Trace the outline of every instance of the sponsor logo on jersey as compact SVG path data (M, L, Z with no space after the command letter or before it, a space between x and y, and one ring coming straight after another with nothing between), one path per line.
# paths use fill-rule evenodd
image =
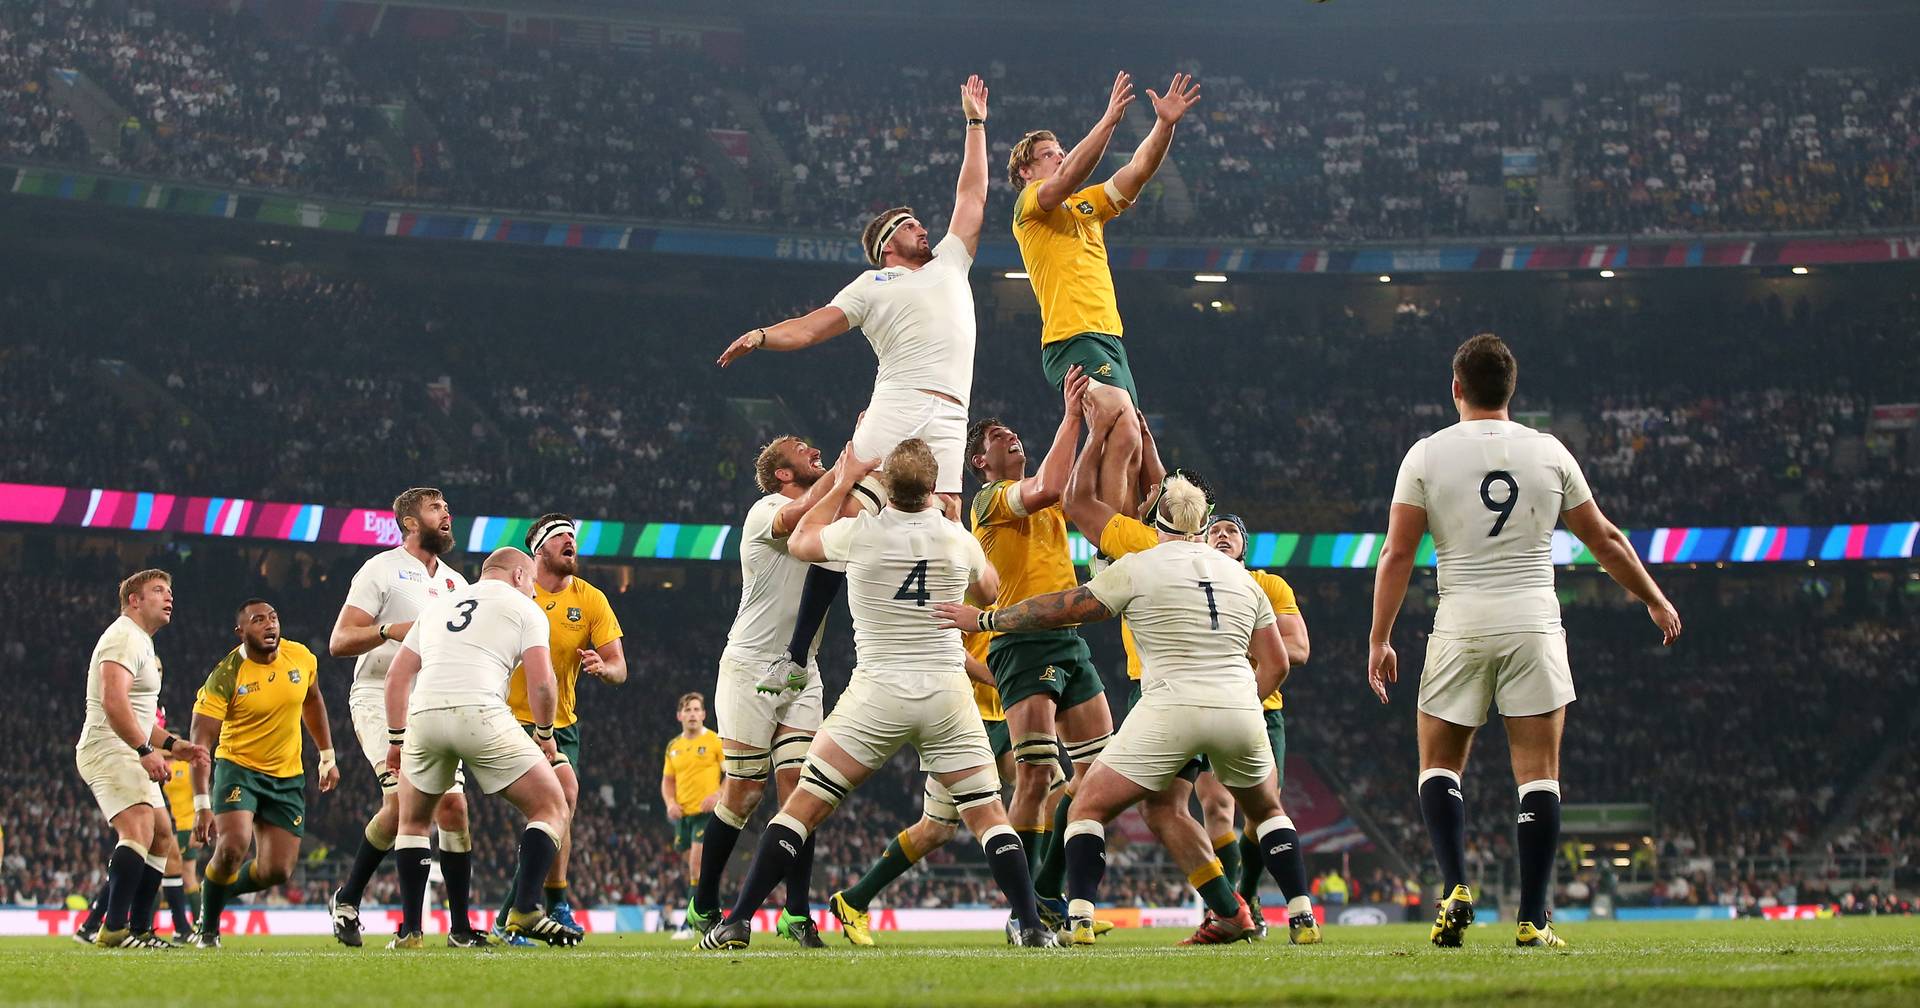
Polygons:
M267 677L267 681L270 683L276 681L277 676L277 672L273 670L269 670Z
M416 571L402 570L397 573L398 579L402 581L418 580L423 581L426 579L424 574Z
M549 601L544 608L548 611L552 610L556 607L557 603L556 601Z
M566 617L569 622L580 622L582 618L582 611L580 607L567 607Z

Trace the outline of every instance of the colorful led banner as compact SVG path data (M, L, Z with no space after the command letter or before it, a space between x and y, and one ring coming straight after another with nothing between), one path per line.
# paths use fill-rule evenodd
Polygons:
M604 218L566 219L505 213L491 214L251 191L228 191L195 185L40 167L0 165L0 186L14 194L370 236L511 243L540 246L865 266L864 254L851 236L796 235L685 226L661 227ZM1421 272L1544 271L1854 264L1920 260L1920 233L1866 236L1782 236L1759 239L1634 238L1598 243L1578 240L1504 244L1466 238L1420 246L1298 247L1192 244L1114 245L1108 258L1116 269L1267 274L1315 273L1365 275ZM975 260L983 270L1021 269L1020 253L1011 241L984 241Z
M172 533L294 542L392 547L401 537L389 510L185 496L161 493L0 483L0 523ZM1920 521L1880 524L1667 528L1628 532L1632 543L1648 564L1793 562L1913 558ZM579 524L579 553L584 556L626 559L734 561L738 558L738 527L720 524L583 520ZM1370 568L1376 563L1385 538L1380 532L1318 533L1258 532L1250 538L1248 560L1253 567ZM456 516L455 541L464 551L480 553L507 545L522 546L532 518ZM1556 565L1594 565L1593 556L1569 532L1555 531L1551 555ZM1094 551L1074 532L1069 541L1075 563L1085 565ZM1431 568L1435 561L1432 539L1425 537L1416 554L1416 565Z

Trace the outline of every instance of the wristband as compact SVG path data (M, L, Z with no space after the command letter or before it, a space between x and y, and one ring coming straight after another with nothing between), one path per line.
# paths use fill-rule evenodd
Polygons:
M965 124L969 127L979 126L983 128L986 123L986 119L982 117L968 117Z
M993 631L995 610L986 610L982 611L978 619L978 625L982 631Z
M757 349L765 346L769 335L764 327L756 330L759 336L759 341L753 345Z
M142 758L155 752L154 747L148 744L143 743L135 748L137 755Z
M379 637L383 642L392 639L388 637L387 630L388 624L378 624L377 630Z
M169 734L163 742L160 748L165 751L171 753L179 739L177 736Z
M337 766L335 751L331 748L327 749L322 749L318 751L318 764L319 768L322 773Z
M554 736L554 726L551 724L536 724L534 727L534 735L537 740L551 740Z
M399 727L389 727L387 730L388 740L390 745L401 745L404 743L405 731L405 726Z
M206 811L211 811L212 807L209 794L195 794L193 798L193 807L195 812Z

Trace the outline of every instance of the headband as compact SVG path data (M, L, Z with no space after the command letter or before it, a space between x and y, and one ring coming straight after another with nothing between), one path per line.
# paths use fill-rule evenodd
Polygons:
M573 534L578 537L576 525L569 519L562 518L551 520L535 529L531 541L530 552L537 553L545 543L555 535L564 533Z
M898 228L914 216L910 210L902 210L890 216L876 234L873 244L866 249L867 260L876 268L881 266L883 251Z

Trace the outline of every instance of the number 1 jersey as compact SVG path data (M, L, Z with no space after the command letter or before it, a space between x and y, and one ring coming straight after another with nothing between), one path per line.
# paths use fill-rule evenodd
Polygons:
M1562 513L1593 499L1578 463L1555 437L1507 420L1474 420L1457 423L1415 443L1399 469L1392 503L1423 508L1434 540L1440 597L1432 636L1451 638L1518 632L1555 632L1562 624L1553 576L1552 533Z

